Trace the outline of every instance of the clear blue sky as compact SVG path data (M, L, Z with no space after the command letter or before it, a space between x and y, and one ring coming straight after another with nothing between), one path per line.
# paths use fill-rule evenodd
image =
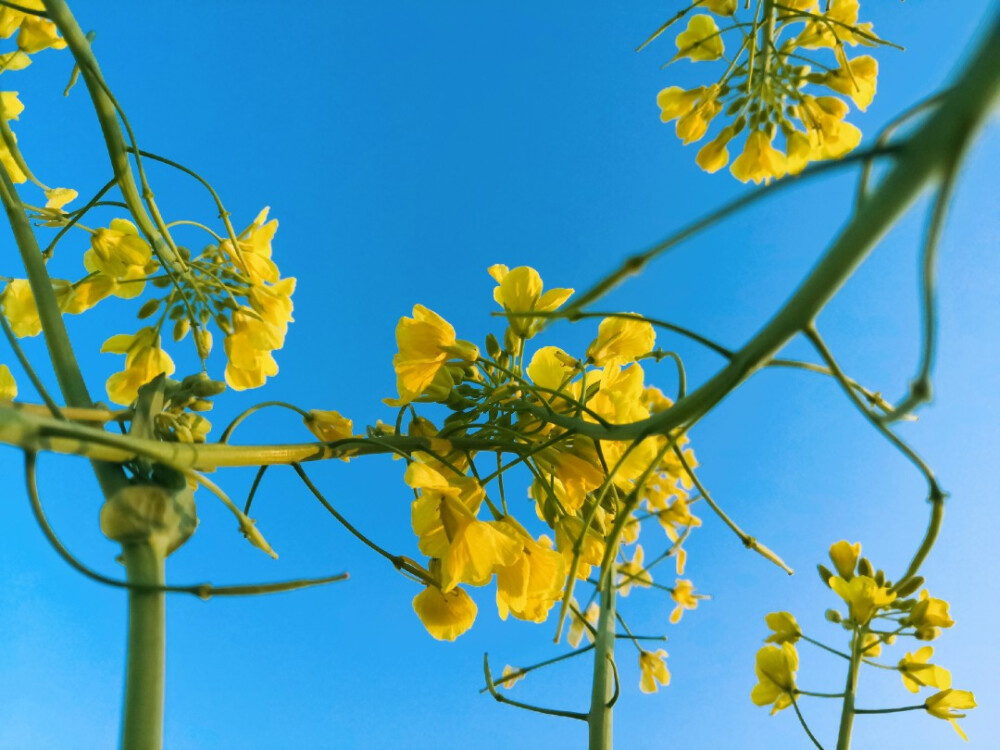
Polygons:
M438 311L474 342L496 329L489 264L533 265L550 286L586 287L624 256L747 189L724 173L704 175L657 114L655 94L666 85L694 83L697 67L658 68L674 51L668 38L637 55L631 50L680 5L644 0L625 5L592 2L72 3L83 28L98 30L95 51L143 146L197 169L215 184L241 226L267 204L280 222L274 256L285 274L299 277L295 317L276 377L264 390L223 396L212 419L219 431L229 418L264 397L342 411L360 426L393 416L380 399L394 394L394 326L418 301ZM237 583L351 571L351 581L319 590L242 600L169 600L167 748L555 748L583 746L585 725L516 711L479 694L483 651L497 664L527 665L563 651L551 644L552 626L498 621L491 587L476 594L481 613L474 629L451 645L431 640L410 609L416 589L339 528L284 469L266 477L253 515L282 558L274 563L244 542L230 516L207 496L200 497L201 528L168 563L172 582ZM654 696L639 695L635 655L621 647L623 694L615 716L618 747L804 747L806 741L790 711L771 718L748 700L766 612L791 609L810 635L835 642L840 633L821 618L836 601L812 572L831 542L847 537L891 573L907 563L928 519L922 480L852 409L831 380L808 374L765 371L728 399L690 434L706 483L729 513L800 572L791 579L749 552L711 516L690 539L688 576L713 599L669 626L670 598L640 591L623 602L635 632L668 632L672 685ZM962 722L976 748L1000 746L996 637L998 396L996 165L1000 144L994 131L977 142L959 186L941 250L941 336L933 405L902 430L937 470L950 496L942 538L925 568L931 592L950 601L957 626L932 645L959 688L974 690L981 707ZM103 748L116 743L123 673L124 595L80 578L50 551L29 514L16 450L1 451L0 474L8 487L0 506L0 748ZM613 293L605 305L687 324L733 347L745 341L792 291L848 215L855 177L844 174L789 192L702 235ZM913 374L918 354L917 255L923 217L920 207L887 238L822 317L821 329L851 375L895 399ZM908 51L879 50L879 92L868 113L854 119L869 139L892 116L945 83L992 4L868 1L862 13ZM93 193L110 175L82 85L63 101L69 55L48 51L32 69L4 75L27 107L15 129L31 166L47 182ZM341 511L393 551L416 554L401 463L377 458L314 467L313 476ZM105 573L118 574L115 549L98 531L99 492L84 461L42 457L43 491L52 522L74 552ZM948 723L914 713L857 719L856 747L959 747ZM110 302L69 326L95 395L120 358L95 353L105 335L137 329L129 304ZM515 698L580 711L589 701L589 663L580 660L533 675L512 691ZM193 182L157 169L153 187L168 219L213 220L213 208ZM838 692L844 679L839 661L803 644L801 687ZM294 415L263 413L237 435L243 443L306 439ZM878 707L912 703L895 674L864 674L858 705ZM719 359L663 335L662 345L679 347L695 382L721 366ZM543 342L582 352L595 327L557 325ZM833 705L804 702L812 728L828 743L837 729ZM245 496L253 472L215 474L235 498ZM10 236L0 250L0 274L19 274ZM83 235L56 260L77 268ZM674 387L666 365L649 379ZM530 519L526 498L511 509Z

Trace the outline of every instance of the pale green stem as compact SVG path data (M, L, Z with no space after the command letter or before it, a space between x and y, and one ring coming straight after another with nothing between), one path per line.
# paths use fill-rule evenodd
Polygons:
M860 646L863 640L862 632L856 628L853 635L851 646L851 655L843 700L836 750L849 750L851 743L851 739L855 709L855 698L861 661Z
M591 704L588 716L589 734L589 750L612 750L612 708L609 704L613 687L613 677L611 666L614 656L615 628L615 599L616 595L615 576L615 563L612 561L602 580L600 610L595 646Z
M143 591L131 590L129 594L129 619L128 650L122 730L122 750L159 750L162 746L163 716L163 702L165 679L165 594L161 591ZM123 557L129 583L162 586L165 580L165 557L148 543L123 545Z

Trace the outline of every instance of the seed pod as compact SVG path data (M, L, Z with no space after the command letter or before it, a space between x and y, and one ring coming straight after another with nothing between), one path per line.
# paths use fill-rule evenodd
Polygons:
M141 306L137 314L138 319L144 319L149 317L155 313L159 308L161 304L161 299L150 299Z

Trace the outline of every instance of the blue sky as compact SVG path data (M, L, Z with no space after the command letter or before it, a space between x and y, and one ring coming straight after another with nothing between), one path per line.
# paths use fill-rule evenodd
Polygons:
M416 302L428 305L476 343L496 329L488 266L531 264L550 286L586 287L628 254L748 189L725 174L705 175L657 114L655 93L668 85L702 83L703 69L685 63L660 71L674 48L667 37L638 55L631 50L680 5L647 1L626 4L551 2L306 3L292 12L272 3L72 3L83 28L98 30L95 52L143 147L189 165L211 180L242 227L266 204L280 221L274 255L284 274L298 277L295 317L276 378L260 392L227 393L211 416L217 432L236 413L266 397L344 413L358 426L392 418L394 327ZM282 558L274 563L244 542L227 511L200 496L201 528L168 563L172 582L237 583L351 571L351 581L318 590L241 600L170 599L166 744L172 748L529 748L582 746L585 726L506 708L479 694L483 652L496 664L526 665L562 652L551 643L553 626L497 620L491 587L476 593L480 613L475 628L451 645L431 640L410 609L417 590L325 516L286 468L266 477L253 515ZM762 616L779 608L794 612L808 634L835 644L841 633L821 616L836 601L812 572L832 542L847 537L890 574L906 564L927 522L923 480L853 410L831 380L813 374L762 372L724 402L690 433L703 480L726 510L799 571L792 579L750 553L710 515L690 538L688 575L711 599L670 627L670 598L638 591L622 603L634 632L667 633L673 684L653 697L640 695L635 654L620 648L623 695L615 716L618 747L801 747L806 741L790 713L771 717L750 703L754 655L766 633ZM995 479L1000 401L996 395L998 284L995 166L1000 144L990 131L973 148L954 201L940 253L941 334L933 404L900 430L937 470L950 497L943 534L924 570L932 594L950 600L957 626L932 645L958 687L975 691L980 708L962 722L976 748L1000 744L994 616L997 511ZM124 596L76 576L51 552L34 524L20 482L20 455L0 451L0 475L11 481L0 508L6 540L0 551L0 747L91 748L116 742L123 672ZM785 300L848 217L855 176L845 172L797 188L714 227L613 292L600 307L637 311L692 327L732 347L743 343ZM918 358L917 257L926 199L892 232L820 318L820 328L849 374L894 398L902 394ZM992 4L967 0L958 13L936 2L867 2L862 15L908 51L879 50L879 93L867 113L852 117L869 139L896 113L945 84ZM15 129L31 167L46 181L93 193L110 175L82 85L63 100L68 54L47 52L2 88L19 90L26 109ZM390 550L415 555L402 465L382 457L310 468L336 507ZM98 488L81 460L42 457L42 488L51 520L70 548L100 571L117 575L116 549L98 533ZM137 329L132 306L112 301L68 325L95 397L120 358L96 353L105 336ZM916 713L858 718L856 747L936 748L960 743L947 723ZM580 660L534 674L511 692L518 699L583 711L589 698L589 662ZM214 209L192 181L156 168L152 185L168 219L214 220ZM294 415L263 412L236 434L241 443L308 439ZM801 687L838 691L844 678L838 659L802 645ZM878 707L912 703L895 674L863 674L859 706ZM658 342L679 350L695 383L722 366L719 358L663 334ZM586 323L553 326L540 343L582 352L597 329ZM837 727L832 705L804 703L811 726L829 745ZM245 497L253 472L216 473L232 497ZM56 261L76 269L87 239L82 234ZM18 275L11 238L0 252L0 274ZM676 385L666 363L647 377L668 390ZM533 513L526 497L511 506L523 518ZM803 342L794 342L789 356L812 356ZM28 352L42 362L42 342L32 340Z

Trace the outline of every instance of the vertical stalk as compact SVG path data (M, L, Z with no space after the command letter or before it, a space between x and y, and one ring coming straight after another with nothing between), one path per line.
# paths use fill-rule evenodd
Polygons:
M851 656L844 695L836 750L849 750L855 713L854 709L856 691L861 660L861 645L863 641L861 630L855 626L851 646Z
M616 588L615 583L615 574L616 566L613 560L603 578L600 595L600 615L598 623L595 647L591 704L588 716L589 734L589 750L612 750L612 709L608 704L612 694L613 678L610 667L614 657L615 605Z
M165 595L163 591L129 590L128 656L127 661L121 747L125 750L159 750L162 746L163 722L163 701L165 682ZM123 556L129 583L161 586L165 584L164 556L148 542L123 545Z

